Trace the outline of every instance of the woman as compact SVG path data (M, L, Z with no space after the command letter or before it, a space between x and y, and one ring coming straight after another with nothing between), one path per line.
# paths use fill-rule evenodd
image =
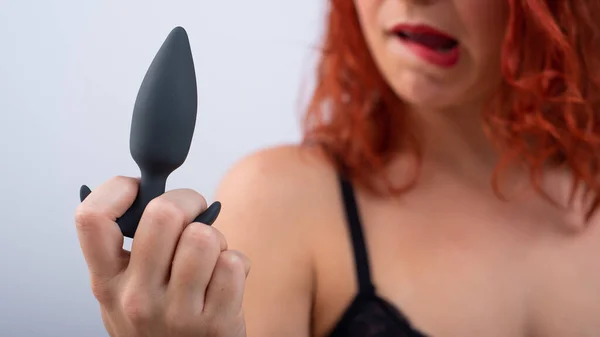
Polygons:
M595 211L597 206L600 134L597 112L600 105L600 2L593 0L354 0L330 0L323 54L318 67L318 83L306 115L305 144L266 149L244 159L228 172L216 193L224 208L213 227L191 221L207 206L202 196L190 190L173 190L151 202L140 222L130 255L122 251L122 237L114 220L129 207L137 191L137 180L118 176L96 189L78 208L76 220L82 248L90 270L93 291L101 306L104 323L111 336L164 336L275 337L342 336L368 337L432 336L436 337L495 336L593 337L600 332L600 228Z

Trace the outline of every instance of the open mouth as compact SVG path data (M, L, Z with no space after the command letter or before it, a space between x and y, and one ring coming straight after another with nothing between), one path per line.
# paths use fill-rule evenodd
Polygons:
M434 28L424 25L414 25L402 24L394 27L392 33L397 37L399 41L415 54L424 60L434 65L446 68L452 67L458 63L460 56L460 50L458 40Z
M422 33L418 33L407 31L399 31L395 33L398 37L409 42L421 44L422 45L433 50L444 53L450 52L450 51L458 46L458 42L454 39L442 35Z

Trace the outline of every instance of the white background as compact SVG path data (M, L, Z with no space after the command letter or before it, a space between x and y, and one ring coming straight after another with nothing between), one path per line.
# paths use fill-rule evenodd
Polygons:
M310 89L317 39L322 27L325 1L313 0L294 1L266 0L245 1L171 0L111 0L0 0L0 337L83 337L106 336L100 318L98 307L89 290L88 276L76 236L73 220L80 184L87 184L93 188L113 175L138 175L138 170L129 153L128 140L132 108L139 85L153 57L172 28L182 26L187 30L193 50L198 81L199 107L195 137L187 162L170 177L168 188L189 187L199 190L210 200L220 179L230 165L245 155L261 147L298 140L302 92Z

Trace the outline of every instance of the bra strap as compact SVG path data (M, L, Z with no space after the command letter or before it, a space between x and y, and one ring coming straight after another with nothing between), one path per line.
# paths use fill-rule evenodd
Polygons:
M354 189L350 181L341 176L339 178L348 227L350 232L354 254L357 277L360 292L374 292L374 286L372 282L369 262L363 230Z

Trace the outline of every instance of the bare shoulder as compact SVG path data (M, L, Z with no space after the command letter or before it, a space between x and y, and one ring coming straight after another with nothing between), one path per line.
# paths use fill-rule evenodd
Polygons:
M248 188L253 190L253 199L268 198L276 196L284 201L291 197L297 202L303 200L302 196L306 196L315 192L314 188L325 181L330 180L333 174L333 169L320 149L313 147L305 147L298 145L285 145L263 149L248 155L236 163L226 174L218 190L218 195L228 195L236 190Z
M325 222L328 206L336 202L335 169L319 149L292 145L287 145L260 150L245 157L235 164L225 175L216 194L217 200L222 201L222 213L214 226L224 233L230 248L242 251L252 262L251 271L247 281L244 304L248 327L248 336L278 336L305 337L310 335L311 312L314 283L314 238L321 224Z
M284 231L290 234L299 234L305 226L294 226L308 222L313 223L315 219L313 212L323 206L323 198L329 189L335 182L335 172L333 167L321 150L315 147L305 147L297 145L285 145L260 150L241 159L226 173L218 188L216 195L217 199L223 203L223 215L227 216L241 217L248 219L258 218L262 219L261 229L268 229L280 233ZM274 220L285 220L286 223L270 223Z

